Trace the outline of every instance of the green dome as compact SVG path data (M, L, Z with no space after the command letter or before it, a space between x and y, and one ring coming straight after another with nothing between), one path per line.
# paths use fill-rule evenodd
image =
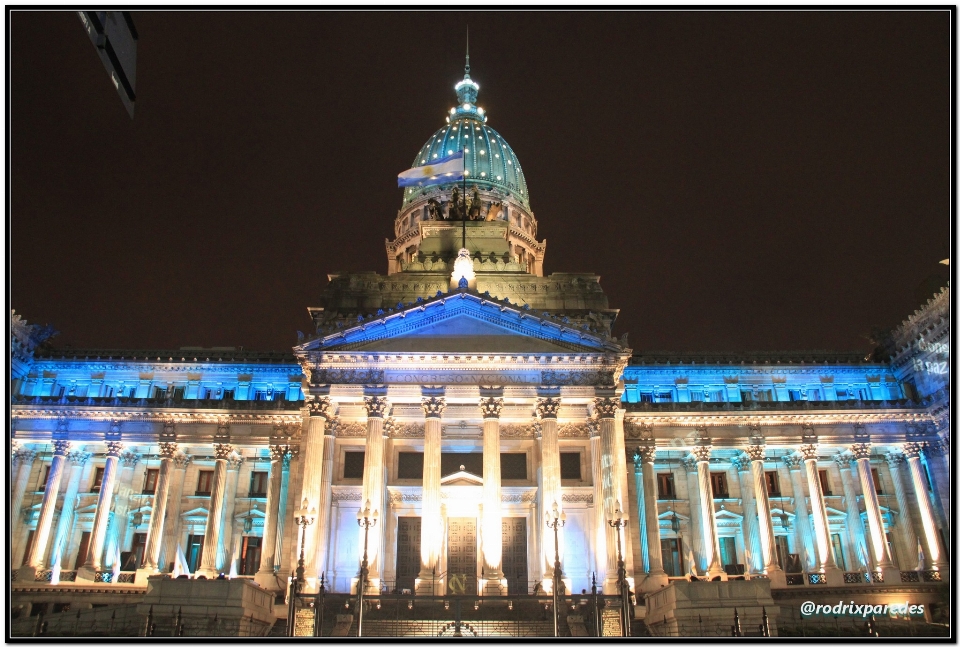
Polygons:
M485 124L487 117L483 109L477 106L475 102L479 87L466 72L463 80L455 86L459 102L457 106L451 109L447 119L448 125L435 132L420 150L413 162L412 167L422 166L434 159L441 158L463 149L465 166L467 191L474 187L502 192L529 211L529 196L525 179L519 162L511 147L496 131ZM427 193L435 187L409 187L404 190L403 208ZM452 185L440 185L440 189L452 189Z

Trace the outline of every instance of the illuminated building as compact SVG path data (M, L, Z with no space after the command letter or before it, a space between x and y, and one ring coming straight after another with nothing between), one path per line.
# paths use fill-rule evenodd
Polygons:
M544 248L519 160L476 103L479 86L467 75L456 87L458 104L413 160L415 165L464 149L469 220L455 219L453 196L464 184L405 189L393 240L386 241L387 273L333 274L318 307L309 308L316 331L288 354L193 348L170 350L54 350L38 347L44 332L13 316L12 602L23 624L42 607L55 624L90 604L143 617L147 577L183 570L212 579L222 572L283 594L303 550L306 593L317 591L321 574L329 593L356 592L363 546L367 545L369 594L520 596L553 589L555 559L559 557L565 591L618 592L618 538L638 615L657 633L671 630L658 597L705 579L741 583L759 613L761 598L781 605L840 589L874 600L909 590L919 601L948 576L949 495L948 289L898 328L891 362L836 353L634 354L626 339L610 335L615 316L594 274L543 273ZM286 613L271 595L257 602L256 632ZM357 513L368 505L380 523L358 528ZM543 519L562 514L564 525L549 531ZM609 521L618 512L625 523L622 535ZM179 605L199 605L201 597L182 596Z

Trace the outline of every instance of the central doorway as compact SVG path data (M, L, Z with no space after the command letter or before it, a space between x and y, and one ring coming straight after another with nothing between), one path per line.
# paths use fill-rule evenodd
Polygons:
M455 594L471 594L477 592L477 555L476 518L450 518L448 525L447 544L448 548L447 559L448 593Z
M415 587L415 581L420 571L421 559L420 551L421 517L398 517L397 543L396 588L398 593L407 590L412 591Z
M527 574L527 542L526 517L503 517L502 522L502 564L503 576L507 579L508 592L512 595L524 595L528 593Z

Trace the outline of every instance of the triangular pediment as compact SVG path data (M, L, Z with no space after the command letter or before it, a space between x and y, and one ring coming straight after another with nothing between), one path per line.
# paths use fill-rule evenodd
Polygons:
M297 347L298 352L332 349L383 352L470 353L519 353L622 352L626 350L613 339L587 327L578 328L561 315L535 312L526 307L471 292L454 292L419 301L394 311L381 312L358 320L356 325L331 332Z
M466 485L469 486L476 486L484 484L482 478L478 476L465 471L458 471L440 479L441 485L460 486Z

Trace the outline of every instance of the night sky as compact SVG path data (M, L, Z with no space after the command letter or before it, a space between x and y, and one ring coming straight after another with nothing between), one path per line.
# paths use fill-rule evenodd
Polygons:
M138 42L136 118L130 120L75 12L14 11L9 22L9 305L32 323L49 323L62 332L55 345L130 349L228 346L287 351L311 325L305 308L317 305L331 271L386 271L385 243L402 199L395 181L455 103L453 86L463 75L464 33L469 22L472 78L480 84L479 103L522 161L541 238L548 240L544 271L597 272L612 307L621 309L615 333L629 332L634 350L868 350L871 326L893 327L916 308L932 277L946 278L950 236L951 159L950 12L940 11L633 12L629 13L135 12Z

